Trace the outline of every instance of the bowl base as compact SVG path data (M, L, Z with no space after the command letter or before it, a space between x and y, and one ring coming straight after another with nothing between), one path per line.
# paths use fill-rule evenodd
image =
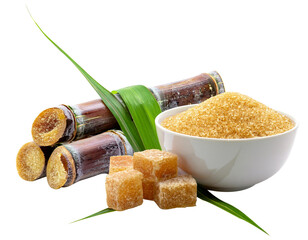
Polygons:
M205 187L206 189L214 191L227 192L241 191L252 187L253 186L255 185L246 186L238 187L232 187L228 188L230 187L225 188L221 187L210 187L205 185L199 184Z

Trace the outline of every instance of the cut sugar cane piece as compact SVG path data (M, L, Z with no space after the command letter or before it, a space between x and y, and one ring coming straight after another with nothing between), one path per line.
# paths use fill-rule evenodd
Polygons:
M32 128L32 134L34 141L40 145L52 145L58 143L62 143L69 142L87 137L91 135L95 135L118 126L116 120L109 110L101 100L95 100L71 106L67 105L61 105L57 107L46 109L34 120Z
M49 146L58 143L63 143L84 138L89 136L98 134L113 128L117 128L117 121L101 99L91 101L75 105L62 105L44 110L34 121L32 129L32 135L35 142L42 146ZM204 73L194 77L180 81L149 88L149 89L157 101L162 111L179 106L199 103L211 97L224 92L224 86L220 75L215 71L208 74ZM120 96L116 94L117 99L122 102Z
M32 135L34 142L41 146L50 146L55 144L59 142L66 142L70 141L74 138L75 134L75 122L74 117L70 110L64 106L60 106L56 108L51 108L47 109L40 113L33 123L32 128Z
M197 76L180 81L166 84L150 88L154 96L157 100L159 104L162 111L164 111L175 107L182 106L190 104L195 104L200 103L212 97L221 93L225 92L224 84L220 76L216 71L213 71L209 73L203 73Z
M17 155L16 160L16 166L19 176L23 179L29 181L33 181L35 180L46 176L45 171L48 159L53 149L52 147L41 147L36 144L37 143L32 142L28 142L21 147Z
M54 189L58 189L65 185L69 185L73 184L73 183L76 178L76 170L74 160L70 152L63 146L59 146L54 150L49 159L46 171L47 175L47 180L50 187Z
M109 131L104 133L88 138L73 142L69 144L65 144L56 148L50 157L46 170L48 182L51 188L57 189L68 186L79 181L102 173L108 173L110 157L120 155L133 155L133 150L123 134L119 131Z

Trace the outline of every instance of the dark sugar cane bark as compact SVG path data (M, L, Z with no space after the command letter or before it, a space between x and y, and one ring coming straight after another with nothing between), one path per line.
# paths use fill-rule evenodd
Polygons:
M55 189L72 185L72 184L84 179L103 173L108 173L109 169L110 156L127 155L133 155L133 150L123 134L119 131L109 131L104 133L91 137L70 143L71 144L65 144L55 149L55 150L50 157L47 167L47 179L50 186Z
M51 108L44 111L35 119L32 129L32 135L35 142L42 146L48 146L60 143L65 143L95 135L110 129L118 128L117 122L110 111L100 99L83 103L73 106L65 105L61 105L55 108ZM221 76L216 72L212 72L208 74L204 73L192 78L173 83L166 84L150 88L149 89L158 102L163 112L174 107L199 103L209 98L225 91ZM121 103L121 98L117 93L115 95Z
M75 117L76 123L76 135L74 139L75 140L81 139L99 133L103 132L110 129L117 128L118 125L116 120L110 111L103 102L99 99L94 100L72 106L68 106L71 110Z
M208 74L206 72L195 77L173 83L171 83L150 88L150 89L157 100L160 106L162 111L164 111L175 107L187 105L200 103L211 97L224 92L225 91L224 86L222 80L220 76L217 72L212 72Z

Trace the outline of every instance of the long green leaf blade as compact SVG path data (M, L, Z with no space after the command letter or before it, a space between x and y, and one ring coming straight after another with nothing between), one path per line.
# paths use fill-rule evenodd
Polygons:
M83 218L77 220L72 222L73 223L83 220L93 217L108 213L113 212L116 210L109 208L107 208L105 209L95 213Z
M226 211L243 220L251 224L259 229L265 233L268 234L268 233L259 226L252 220L246 215L238 209L231 205L219 199L212 194L206 189L200 185L199 184L197 190L198 198L199 198L212 204Z
M122 130L135 151L140 151L144 150L144 146L134 123L131 118L130 114L124 106L116 99L114 95L102 86L94 79L81 67L63 50L54 42L49 38L36 22L33 18L30 12L29 13L35 24L48 40L61 52L68 58L83 75L88 81L95 90L112 113L118 122Z
M155 121L156 116L161 112L160 106L157 101L149 90L149 89L141 85L137 85L124 88L117 90L127 107L132 117L142 141L145 149L161 149L156 130Z

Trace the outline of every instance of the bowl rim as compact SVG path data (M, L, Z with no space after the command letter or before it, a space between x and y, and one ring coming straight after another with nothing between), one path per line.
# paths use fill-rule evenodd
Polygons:
M207 141L212 141L229 142L233 142L254 141L258 141L266 139L275 138L285 135L297 130L299 124L297 120L292 116L281 111L275 110L276 111L292 120L294 124L294 127L289 130L282 133L277 134L268 136L261 137L245 138L234 139L218 138L213 138L194 136L184 134L175 132L168 129L162 126L161 123L166 117L163 118L161 117L173 111L180 111L178 112L169 116L173 116L195 106L200 105L198 104L189 104L191 105L186 105L173 108L160 113L160 114L156 116L155 121L156 128L158 128L165 132L167 132L176 136L192 139ZM178 110L184 109L181 111Z

